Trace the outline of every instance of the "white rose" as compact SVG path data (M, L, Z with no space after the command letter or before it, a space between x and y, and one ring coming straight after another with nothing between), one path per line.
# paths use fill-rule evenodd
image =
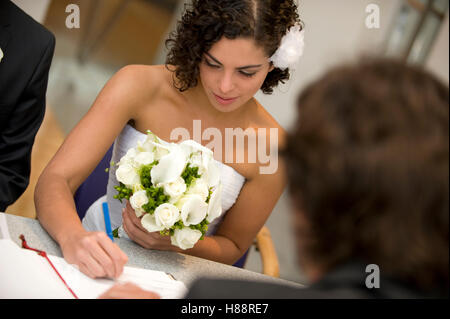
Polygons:
M180 218L180 213L177 207L173 205L168 203L164 203L157 207L154 213L156 224L160 226L165 228L169 228L173 226Z
M130 204L135 211L137 217L141 217L144 212L143 208L142 210L142 205L144 205L148 203L148 198L145 190L141 190L136 192L130 197Z
M134 162L139 166L151 164L154 160L154 154L151 152L150 152L144 151L146 152L141 152L134 157Z
M131 165L134 163L134 159L137 153L135 149L133 148L131 149L129 149L125 155L121 158L118 164L121 165L127 164Z
M186 190L186 185L184 179L180 176L174 181L169 183L161 184L156 185L159 187L163 187L164 189L164 193L172 198L177 198L181 196Z
M124 165L119 165L119 167L116 171L116 177L118 181L131 188L135 184L136 184L140 183L140 179L138 174L136 170L132 165L128 164L122 164Z
M210 223L222 214L221 198L222 188L221 184L219 184L219 186L215 189L211 195L208 206L207 215L207 221Z
M189 249L193 247L201 237L202 235L201 231L192 229L188 227L181 229L175 229L174 234L175 235L171 236L171 241L172 245L178 246L182 249Z
M172 145L170 153L164 156L160 159L158 164L153 167L151 171L151 176L152 184L155 185L161 183L163 184L173 182L179 177L180 177L185 168L187 161L185 154L181 151L179 147L173 146Z
M196 225L200 223L206 217L208 205L199 195L186 195L179 200L176 205L181 211L181 218L185 226Z
M154 213L153 215L149 214L146 214L142 217L141 222L142 226L149 232L158 232L164 230L164 227L160 225L159 226L156 220Z
M209 194L209 191L207 183L203 178L197 178L191 185L187 191L186 194L193 195L199 195L203 201L207 201L206 200Z

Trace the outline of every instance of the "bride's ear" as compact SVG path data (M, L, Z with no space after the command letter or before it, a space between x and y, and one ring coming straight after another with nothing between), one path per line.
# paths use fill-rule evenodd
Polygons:
M272 62L270 62L270 65L268 73L269 71L269 73L274 70L275 67L274 66Z

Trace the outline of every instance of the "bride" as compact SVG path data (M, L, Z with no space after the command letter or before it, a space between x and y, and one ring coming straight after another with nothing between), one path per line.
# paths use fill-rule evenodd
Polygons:
M175 31L166 42L170 49L165 65L159 66L129 65L119 70L107 83L88 112L72 131L39 178L35 194L37 216L41 224L60 245L65 259L70 263L78 265L81 271L91 277L116 277L120 275L128 257L96 226L101 215L96 209L90 209L82 225L78 218L73 199L73 194L106 153L110 145L114 142L113 160L117 160L150 130L164 141L171 142L171 134L175 128L185 128L192 137L194 121L201 121L202 127L217 129L225 137L227 128L254 129L278 130L278 145L269 145L271 134L266 135L267 147L282 147L285 132L253 96L260 90L269 95L279 83L289 79L289 67L296 63L301 54L303 29L294 1L236 0L194 0L186 10ZM222 186L222 219L210 229L209 233L192 248L181 252L231 265L246 252L258 232L264 224L282 193L285 186L282 162L273 174L261 174L259 168L264 164L258 161L236 162L224 164L224 158L215 158L221 170ZM128 237L145 248L176 251L182 251L171 244L169 237L146 231L128 203L124 208L114 198L115 175L110 171L107 193L113 227L122 225ZM221 154L227 154L226 143L222 141L223 149ZM252 150L244 150L247 159ZM201 140L202 145L209 147L207 141Z

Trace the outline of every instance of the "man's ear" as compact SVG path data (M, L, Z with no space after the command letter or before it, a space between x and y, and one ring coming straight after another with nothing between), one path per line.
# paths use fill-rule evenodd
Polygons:
M274 67L273 63L270 63L270 67L268 72L269 72L273 71L275 67Z

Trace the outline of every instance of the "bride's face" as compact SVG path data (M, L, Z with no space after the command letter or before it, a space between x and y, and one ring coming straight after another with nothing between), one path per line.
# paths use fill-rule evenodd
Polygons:
M261 87L268 73L273 69L263 49L255 44L254 40L246 38L240 38L231 40L224 37L213 45L209 51L205 53L199 67L201 83L210 102L216 109L222 112L230 112L235 110L250 100L257 92Z

